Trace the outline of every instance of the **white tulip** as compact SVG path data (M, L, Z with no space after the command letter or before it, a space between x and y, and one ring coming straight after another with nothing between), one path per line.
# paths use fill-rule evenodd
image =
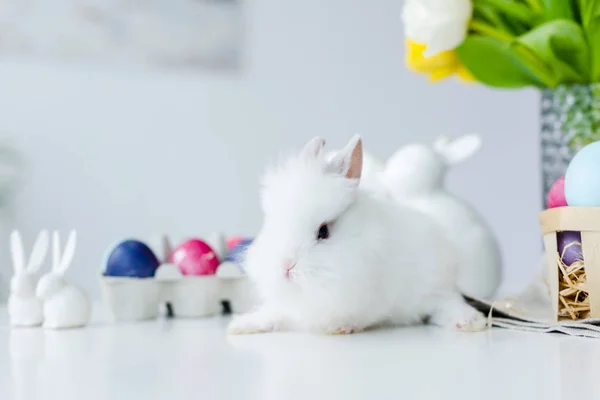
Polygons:
M444 51L454 49L464 41L472 14L472 0L405 0L402 16L406 37L427 47L424 56L429 57Z

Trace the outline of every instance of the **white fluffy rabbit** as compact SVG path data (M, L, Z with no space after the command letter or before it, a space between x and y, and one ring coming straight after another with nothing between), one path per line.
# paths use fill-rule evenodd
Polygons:
M247 252L245 269L257 288L262 305L253 312L234 318L229 327L230 333L236 334L289 329L309 330L331 333L352 333L383 324L399 325L417 323L427 319L433 324L465 331L477 331L485 328L486 322L483 315L465 303L454 284L456 261L453 247L435 223L421 213L374 194L359 187L362 169L362 143L360 137L354 137L347 146L328 161L323 152L324 140L317 138L308 143L300 154L291 158L284 164L267 172L263 182L262 199L264 222L262 229Z
M489 298L493 296L501 282L501 254L498 243L491 229L475 209L463 200L449 193L443 185L448 168L464 161L476 153L481 148L481 139L475 135L466 135L454 140L444 137L437 139L433 145L413 144L402 147L387 161L381 180L395 200L415 208L429 215L443 227L460 252L460 260L457 285L464 294L481 298Z
M11 326L20 327L39 326L43 323L42 302L36 295L35 290L35 284L33 274L35 274L42 264L46 256L48 248L48 232L44 230L40 232L34 245L26 267L22 237L18 231L11 232L11 250L14 269L14 273L10 285L11 291L8 303L8 309Z
M71 231L68 238L63 255L61 256L59 232L54 231L52 239L52 270L42 277L38 283L36 292L39 297L44 300L44 327L54 329L72 328L85 326L89 322L91 311L90 301L86 293L81 289L65 281L64 274L73 260L76 244L76 231Z

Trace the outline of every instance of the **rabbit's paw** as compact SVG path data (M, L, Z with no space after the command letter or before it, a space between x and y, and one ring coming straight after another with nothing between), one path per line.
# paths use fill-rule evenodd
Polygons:
M485 330L487 326L487 322L484 315L464 302L462 299L454 299L446 301L437 311L432 314L431 319L432 323L440 326L465 332L475 332Z
M331 335L346 335L351 334L358 333L364 330L364 328L352 325L347 325L345 326L337 327L333 328L329 328L325 330L325 333Z
M475 310L472 310L473 312L461 314L457 315L454 322L455 324L455 329L466 332L476 332L481 331L486 329L487 321L483 314Z
M234 317L228 327L228 333L233 335L250 334L272 332L280 329L281 323L278 318L274 315L262 312L256 312Z

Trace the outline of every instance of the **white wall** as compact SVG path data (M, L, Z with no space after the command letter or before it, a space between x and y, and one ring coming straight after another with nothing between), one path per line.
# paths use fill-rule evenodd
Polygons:
M232 234L254 235L260 224L256 192L257 177L267 160L315 135L325 136L333 147L343 144L350 135L359 132L365 136L365 146L378 156L387 157L399 145L412 140L430 141L439 134L482 133L486 145L482 153L450 174L450 188L477 205L498 232L506 257L506 280L517 286L521 276L530 276L541 250L537 224L540 184L538 176L538 97L534 91L501 92L451 81L433 86L406 70L403 64L403 36L399 18L399 0L346 0L282 2L255 0L245 4L246 35L244 69L238 75L127 70L5 61L0 66L0 131L16 137L33 168L28 184L19 197L16 221L30 243L39 228L79 229L80 245L71 277L98 295L97 276L104 250L116 239L126 236L146 236L163 231L178 235L191 232L201 235L217 229Z

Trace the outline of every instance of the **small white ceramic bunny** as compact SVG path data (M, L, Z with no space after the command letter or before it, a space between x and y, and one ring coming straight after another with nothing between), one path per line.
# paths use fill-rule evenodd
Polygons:
M380 197L360 187L363 158L361 138L356 137L330 160L323 154L324 141L317 138L308 143L302 152L276 168L268 171L264 179L261 199L265 223L246 253L245 270L256 285L261 303L256 311L234 318L229 327L230 333L237 334L289 329L309 330L338 334L352 333L383 324L404 324L419 323L425 319L436 325L464 331L477 331L485 328L485 317L466 303L455 287L455 274L458 260L455 250L438 225L421 213L387 198Z
M35 290L35 284L33 274L35 274L42 264L46 256L49 241L48 232L44 230L40 232L34 245L26 267L22 237L18 231L11 232L11 248L14 270L14 274L11 280L11 291L8 303L8 309L11 326L20 327L39 326L43 323L42 302L36 295Z
M475 135L466 135L454 140L444 137L437 139L432 146L423 144L412 144L400 148L387 162L381 178L388 191L395 200L424 212L444 227L448 236L460 251L461 259L457 284L459 288L464 294L485 299L493 296L501 281L501 254L497 240L486 222L472 206L447 191L443 185L448 168L464 161L476 153L481 148L481 139Z
M76 246L76 232L71 230L61 258L60 240L58 232L54 231L52 238L52 270L40 278L37 287L36 293L44 302L43 311L45 328L60 329L82 327L88 324L91 312L90 301L85 291L65 281L64 275L73 259Z

